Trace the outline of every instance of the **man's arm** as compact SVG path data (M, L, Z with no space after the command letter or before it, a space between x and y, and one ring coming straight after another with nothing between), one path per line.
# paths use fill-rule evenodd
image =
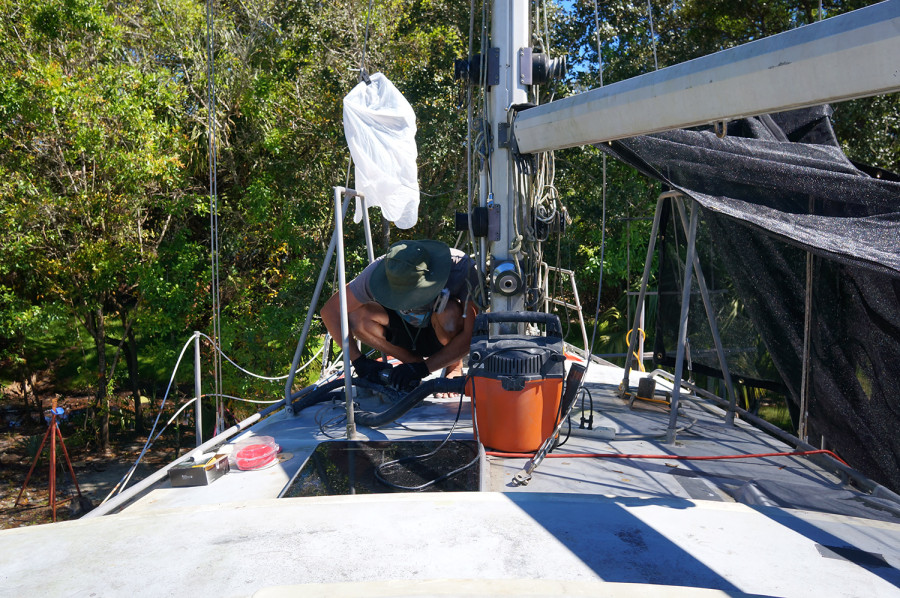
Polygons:
M472 338L477 310L474 303L470 301L465 304L464 311L463 326L461 332L449 341L450 342L430 357L425 360L425 364L428 366L429 372L433 372L457 362L461 359L469 352Z
M335 293L324 305L320 312L322 320L331 337L340 344L341 340L340 305L339 293ZM357 300L355 296L348 287L346 293L348 317L348 322L351 313L361 308L364 304ZM356 339L351 334L350 338L349 357L352 362L362 355Z

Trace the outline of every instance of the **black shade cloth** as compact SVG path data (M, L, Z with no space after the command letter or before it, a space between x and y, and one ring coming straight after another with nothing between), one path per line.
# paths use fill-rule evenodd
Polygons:
M724 139L707 128L674 131L602 144L601 149L693 198L702 207L703 243L714 248L716 260L723 268L754 325L794 405L800 404L806 284L806 251L815 255L812 283L811 372L809 419L811 439L824 437L828 445L858 470L895 491L900 491L900 249L900 183L896 175L853 164L842 152L830 124L830 107L822 106L730 122ZM675 346L663 347L674 355Z

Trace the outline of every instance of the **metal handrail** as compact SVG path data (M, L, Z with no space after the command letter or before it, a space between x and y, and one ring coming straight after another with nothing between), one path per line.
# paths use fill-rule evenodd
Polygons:
M545 312L549 312L549 304L552 303L577 311L585 350L586 352L590 351L589 343L581 305L576 283L574 271L544 264L545 271L544 282ZM574 305L559 299L555 298L549 296L549 273L551 270L560 274L567 275L571 284L575 302Z

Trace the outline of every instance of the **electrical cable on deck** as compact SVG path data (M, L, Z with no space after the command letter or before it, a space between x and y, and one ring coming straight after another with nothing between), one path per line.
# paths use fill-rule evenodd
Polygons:
M465 465L418 486L413 487L396 484L386 479L384 470L391 466L405 463L423 461L434 455L449 441L461 415L464 392L460 392L457 412L453 425L441 443L433 450L425 454L412 456L385 462L377 466L374 470L374 474L377 479L384 484L394 489L410 491L420 491L453 477L475 465L479 459L478 451L473 459Z
M751 458L762 458L788 456L807 456L819 454L824 454L829 456L849 467L847 463L833 452L825 449L816 449L818 450L766 453L725 455L697 456L665 454L636 454L614 453L587 453L547 454L546 458L599 458L622 459L664 459L693 461L708 460L729 460ZM486 455L504 458L522 458L529 459L535 456L535 453L511 453L492 451L486 451Z

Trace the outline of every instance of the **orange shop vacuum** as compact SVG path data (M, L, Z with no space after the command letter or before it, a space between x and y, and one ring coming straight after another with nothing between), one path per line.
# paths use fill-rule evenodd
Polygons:
M479 314L475 322L469 358L466 392L472 399L477 438L487 447L504 452L527 452L537 450L546 438L553 434L560 416L559 409L565 371L564 343L560 321L556 315L537 312L500 312ZM530 336L518 334L491 334L491 324L508 324L507 328L521 324L544 325L545 336Z

